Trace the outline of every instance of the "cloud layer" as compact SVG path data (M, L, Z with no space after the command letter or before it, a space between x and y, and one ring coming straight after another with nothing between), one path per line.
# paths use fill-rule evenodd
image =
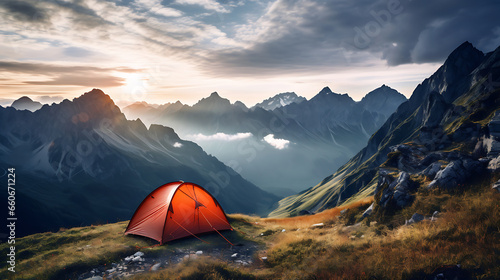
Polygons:
M217 134L210 135L198 134L192 135L188 135L187 138L196 142L201 141L235 141L245 139L251 137L252 137L252 133L239 133L235 134L215 133Z
M269 134L263 138L263 140L275 148L279 150L282 150L288 148L290 141L285 139L276 139L273 134Z
M358 1L338 0L182 0L163 1L158 0L0 0L0 87L6 90L52 92L87 87L120 87L127 83L127 71L146 72L149 64L162 64L163 76L153 77L158 81L154 89L159 94L166 88L172 89L188 83L210 85L212 91L224 86L237 92L271 77L287 78L291 81L312 76L324 86L329 79L324 74L366 71L365 79L370 79L376 73L389 67L430 63L441 63L452 50L466 40L484 51L490 51L500 45L499 1L491 0L470 1L466 0L362 0ZM282 89L295 91L294 84L287 81L288 87ZM419 76L411 79L416 84L420 80ZM395 76L388 72L384 79ZM389 81L383 80L373 88Z

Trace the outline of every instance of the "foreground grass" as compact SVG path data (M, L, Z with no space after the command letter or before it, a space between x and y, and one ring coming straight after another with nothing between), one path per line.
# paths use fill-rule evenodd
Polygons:
M500 279L500 195L491 189L487 182L482 186L457 194L420 192L412 206L394 216L391 223L382 224L365 220L359 222L360 213L372 202L371 198L341 208L331 209L315 215L280 219L272 219L253 217L238 214L229 216L230 222L237 231L224 233L232 242L260 242L263 249L256 254L254 262L251 267L242 267L222 261L205 258L186 261L157 272L150 272L138 275L131 279L351 279L424 279L440 266L460 264L475 279ZM109 264L135 252L140 248L150 256L163 254L178 248L195 248L203 250L203 246L223 247L228 245L217 234L203 236L211 245L206 244L192 238L184 239L161 246L151 247L155 242L142 238L123 236L126 221L114 224L70 229L54 233L37 234L19 239L16 248L18 252L15 279L68 279L97 265ZM415 212L430 215L435 209L442 213L436 222L426 221L409 226L400 225ZM0 271L0 279L14 279L4 264ZM5 252L7 244L0 244L0 249ZM321 222L324 226L310 227ZM339 213L349 208L343 215ZM261 257L268 257L264 262Z
M200 250L206 250L210 248L224 248L229 245L217 234L210 234L201 236L208 244L192 238L183 239L160 246L156 246L157 242L149 239L135 236L127 236L123 235L128 222L120 222L118 223L68 229L63 229L55 233L50 232L31 235L16 240L16 273L7 272L7 262L0 263L0 279L75 279L80 274L97 266L109 265L140 250L146 252L151 257L158 256L179 249L186 248ZM256 235L251 226L251 222L235 217L230 221L239 231L224 231L224 236L236 243L252 241L241 232L245 230L252 234ZM7 252L10 245L3 243L0 247L0 251Z

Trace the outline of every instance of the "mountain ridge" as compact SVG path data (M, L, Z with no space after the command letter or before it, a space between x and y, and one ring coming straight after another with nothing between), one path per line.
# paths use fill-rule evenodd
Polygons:
M17 194L19 218L26 222L16 230L19 237L30 233L111 220L128 219L145 196L155 188L165 183L178 180L193 181L203 186L215 196L227 212L265 213L278 198L244 179L231 168L206 153L195 143L181 139L172 128L154 124L148 128L140 119L129 121L110 97L100 90L95 89L72 100L65 100L58 104L46 105L34 112L20 111L13 108L0 108L0 123L3 128L0 134L0 161L2 165L16 168L18 190Z
M288 195L302 190L307 186L314 183L315 177L328 175L332 167L339 167L364 146L369 137L400 104L402 95L396 91L388 88L383 90L375 89L385 99L378 106L372 106L372 98L357 102L346 94L338 94L325 87L314 98L298 103L294 102L271 111L258 107L246 108L236 102L232 105L229 100L213 93L192 106L178 104L174 111L172 104L151 114L135 114L124 109L128 117L141 118L146 124L159 123L173 127L182 137L197 142L209 153L214 155L227 164L241 171L243 176L266 190L274 191L278 195ZM278 150L271 145L276 141L284 141L290 143ZM274 172L267 172L266 165L282 166ZM291 166L297 160L303 162L302 166Z
M393 146L413 140L419 137L437 138L444 137L442 122L446 123L460 117L459 111L462 105L454 104L458 98L473 94L471 89L480 77L475 69L487 63L484 54L472 46L469 42L465 42L452 52L440 68L432 75L417 86L409 100L401 105L371 137L366 146L347 163L340 168L334 173L300 195L288 197L280 201L278 208L273 211L269 216L277 216L296 215L300 210L317 211L336 206L374 193L378 178L378 166L385 162ZM496 68L489 67L490 71L494 72ZM498 55L496 52L487 56Z

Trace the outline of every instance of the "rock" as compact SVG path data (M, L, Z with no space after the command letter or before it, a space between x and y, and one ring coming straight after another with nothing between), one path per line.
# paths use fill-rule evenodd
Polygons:
M203 251L196 251L196 253L194 254L198 255L202 255L203 253Z
M500 191L500 180L497 181L497 182L493 184L492 189L497 190L499 193Z
M362 217L365 217L370 216L373 211L374 205L374 203L373 203L363 212Z
M393 204L400 208L403 208L407 206L412 202L413 198L410 192L414 191L416 184L410 180L410 175L406 172L402 171L399 175L397 180L392 181L389 185L384 191L380 200L380 205L383 207L388 207L389 204ZM386 181L390 181L390 179L383 179ZM388 174L386 177L390 177ZM379 188L379 186L376 187Z
M103 280L103 277L99 276L94 276L89 278L83 279L86 280Z
M136 257L139 256L140 257L144 256L144 253L139 251L137 252L132 256Z
M156 271L160 269L161 265L161 263L157 263L155 264L151 267L151 271Z
M439 211L435 211L432 216L431 219L431 221L435 221L438 217L440 215Z
M105 271L110 274L116 271L116 269L114 268L110 269Z
M301 210L299 213L300 216L305 215L312 215L313 213L307 210Z
M425 169L422 172L423 175L431 179L433 179L440 170L442 165L438 162L434 162Z
M496 138L500 138L500 110L497 110L494 115L489 124L488 125L488 126L490 133L491 136Z
M236 258L238 255L238 253L235 253L231 255L231 258Z
M500 171L500 156L497 157L492 159L491 159L488 164L487 168L489 171L496 172Z
M435 269L431 275L432 276L425 279L442 280L446 280L450 279L457 280L461 280L472 279L470 273L462 268L460 264L456 264L458 265L452 265L442 266Z
M438 171L434 179L427 187L430 188L439 187L445 189L449 189L454 188L462 184L473 175L480 173L483 169L483 165L478 161L468 158L464 158L453 161L449 164L442 170Z
M132 258L131 261L134 262L141 262L145 260L139 256L136 256Z
M414 213L412 217L410 219L406 221L406 225L410 225L414 223L417 223L423 220L424 220L424 216L420 214L416 213Z
M319 228L324 227L324 223L319 223L311 225L312 228Z

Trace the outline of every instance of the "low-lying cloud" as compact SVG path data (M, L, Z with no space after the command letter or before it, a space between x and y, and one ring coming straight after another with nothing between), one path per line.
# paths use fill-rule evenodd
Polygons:
M290 141L285 139L278 139L274 138L274 134L269 134L263 138L263 140L275 148L279 150L282 150L288 148Z
M173 147L178 148L180 148L184 145L182 143L176 142L173 144Z
M252 133L246 133L228 134L222 133L218 133L211 135L206 135L199 133L200 134L190 135L189 134L188 138L196 142L197 141L235 141L245 139L251 137L252 137Z

